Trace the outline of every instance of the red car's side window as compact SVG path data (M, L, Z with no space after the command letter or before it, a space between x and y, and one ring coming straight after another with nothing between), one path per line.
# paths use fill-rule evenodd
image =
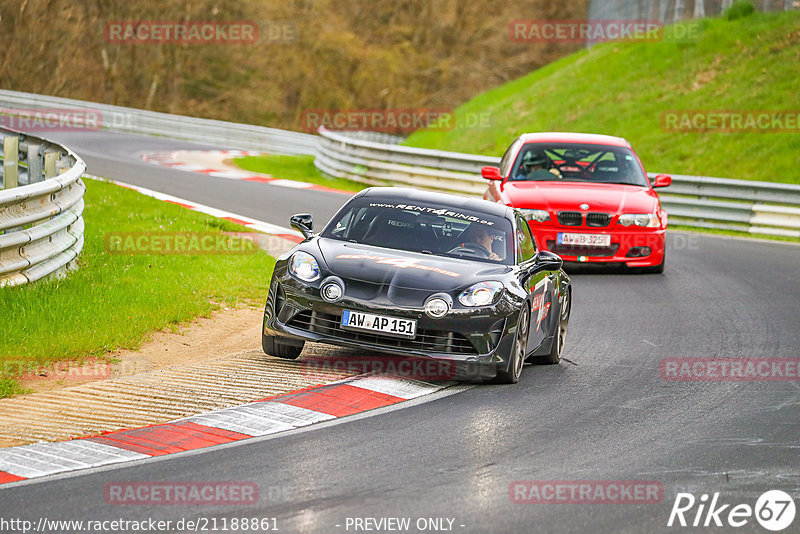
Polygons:
M517 152L522 143L521 139L518 139L508 148L503 156L499 165L500 175L504 177L508 174L512 165L514 160L513 157Z

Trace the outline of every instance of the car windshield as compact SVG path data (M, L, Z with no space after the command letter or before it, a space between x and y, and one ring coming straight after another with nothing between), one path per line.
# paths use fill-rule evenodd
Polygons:
M551 144L545 143L529 143L522 148L514 163L509 180L514 181L565 181L636 185L646 187L648 183L636 157L630 149L624 147L571 143Z
M406 204L393 199L387 202L377 198L366 198L362 197L351 201L333 218L321 235L328 238L375 246L447 257L456 257L509 265L514 263L513 242L508 238L512 231L511 224L506 218L435 203Z

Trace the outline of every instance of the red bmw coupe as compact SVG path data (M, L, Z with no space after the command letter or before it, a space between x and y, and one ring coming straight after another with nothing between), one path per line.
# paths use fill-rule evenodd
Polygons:
M521 209L526 216L538 247L559 254L565 261L619 263L647 272L663 272L665 260L665 236L667 216L653 188L669 186L672 177L658 174L652 186L639 158L625 139L605 135L566 133L534 133L521 135L507 150L498 167L484 167L481 174L490 182L483 198Z

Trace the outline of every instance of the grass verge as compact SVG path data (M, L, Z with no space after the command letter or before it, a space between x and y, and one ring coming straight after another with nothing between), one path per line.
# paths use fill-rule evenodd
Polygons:
M600 133L624 137L631 142L649 171L791 183L800 183L800 131L737 133L667 131L662 123L662 113L674 110L776 110L797 115L800 108L800 77L796 74L800 60L800 12L758 13L731 20L724 18L698 20L699 36L694 42L656 42L604 43L578 52L513 81L478 95L455 111L455 128L449 131L417 131L405 143L412 146L500 156L515 137L523 132L564 131ZM486 117L486 126L473 126L476 117Z
M79 262L80 268L64 279L41 281L21 287L0 289L0 308L3 312L3 334L0 339L0 397L22 393L16 379L24 370L68 360L80 361L91 356L101 356L116 349L138 347L151 332L175 326L224 306L263 304L274 259L261 250L247 254L163 255L129 255L111 254L106 249L105 235L111 231L123 233L154 232L247 232L245 227L151 198L109 183L86 180L85 243Z
M696 227L680 224L674 224L670 223L667 230L675 230L692 232L708 234L723 235L732 237L773 241L781 241L791 243L800 244L800 238L796 237L744 232L735 230L719 229Z
M244 170L268 174L276 178L307 182L327 187L348 191L357 192L369 186L358 182L342 179L327 177L313 165L314 157L308 156L264 155L266 156L250 156L233 159L234 163Z

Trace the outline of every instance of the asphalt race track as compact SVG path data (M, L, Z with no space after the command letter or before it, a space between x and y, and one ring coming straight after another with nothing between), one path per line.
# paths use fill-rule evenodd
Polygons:
M112 519L275 518L280 532L354 532L353 518L408 517L414 527L418 518L449 518L454 532L619 532L732 531L732 527L684 528L666 525L678 492L719 494L719 503L754 505L763 491L781 490L797 496L800 491L800 381L668 381L659 374L663 358L730 357L797 358L800 341L800 246L684 233L669 236L665 275L573 274L574 304L562 364L555 366L527 366L516 386L477 386L373 412L275 436L108 469L40 479L0 489L0 511L4 517L95 520ZM53 135L86 159L89 171L286 227L290 213L312 211L320 227L346 197L334 193L299 190L205 176L150 165L141 161L139 152L198 146L174 141L97 132ZM113 506L105 503L104 485L121 481L221 481L254 481L260 489L260 502L251 506ZM556 481L596 480L659 481L664 487L660 504L521 504L510 501L509 485L519 480ZM735 532L767 532L752 518ZM800 518L787 531L800 532ZM685 517L693 521L697 506Z
M212 177L190 172L171 169L147 163L141 159L141 153L185 149L222 149L231 147L208 146L156 137L150 137L102 132L48 132L48 138L61 143L77 152L84 160L90 173L100 176L110 177L122 182L147 188L224 210L280 225L289 228L289 216L301 211L310 213L323 225L348 198L342 194L324 191L306 191L300 194L295 190L251 182Z

